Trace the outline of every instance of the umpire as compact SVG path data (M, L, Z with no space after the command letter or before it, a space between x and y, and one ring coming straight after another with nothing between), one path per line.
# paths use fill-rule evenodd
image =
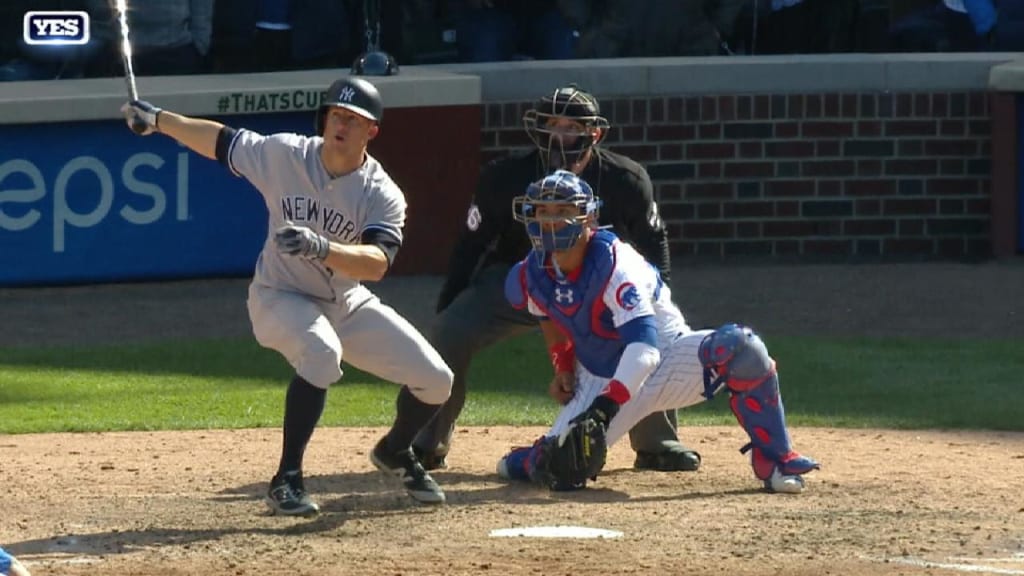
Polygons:
M670 265L666 231L654 201L651 181L645 169L630 158L601 148L599 144L608 135L609 123L600 113L598 102L592 95L571 84L541 98L524 116L525 129L537 148L495 160L482 169L476 194L467 214L466 225L451 255L447 277L435 306L438 314L430 340L455 374L450 398L413 440L413 448L426 470L445 468L455 422L465 404L467 375L472 356L485 347L535 328L537 322L525 311L512 308L504 296L504 284L509 268L528 254L531 245L523 227L513 220L512 199L521 195L530 183L559 168L570 170L591 183L597 196L603 201L599 222L636 247L641 254L659 269L664 280L669 281ZM700 456L677 441L675 410L653 413L630 430L630 442L637 455L634 468L664 471L691 471L699 468Z

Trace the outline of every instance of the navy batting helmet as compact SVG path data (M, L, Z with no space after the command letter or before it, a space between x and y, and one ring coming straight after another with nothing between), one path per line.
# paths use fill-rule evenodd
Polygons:
M531 139L541 152L545 167L549 171L561 168L569 168L574 164L589 150L600 143L606 136L610 125L607 119L601 115L598 102L594 96L584 91L573 83L544 96L536 102L533 108L525 113L523 119L526 131ZM558 125L560 118L572 121L575 130Z
M370 82L361 78L347 77L336 81L328 88L325 99L318 111L316 119L316 131L318 135L322 135L325 125L325 120L328 109L334 107L345 108L375 122L381 122L383 114L383 103L377 88Z

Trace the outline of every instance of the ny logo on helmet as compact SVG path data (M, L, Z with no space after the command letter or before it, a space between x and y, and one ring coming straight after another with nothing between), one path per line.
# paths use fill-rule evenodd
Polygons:
M350 87L343 87L339 94L339 100L347 102L351 102L355 94L355 90Z
M573 292L571 288L566 288L564 292L563 290L556 286L554 290L555 294L555 299L558 304L566 304L570 305L574 302L574 297Z

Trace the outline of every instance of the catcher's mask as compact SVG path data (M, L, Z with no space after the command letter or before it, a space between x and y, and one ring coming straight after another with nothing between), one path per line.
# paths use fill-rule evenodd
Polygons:
M533 248L543 265L547 253L571 249L580 239L588 226L594 225L601 202L595 197L590 185L573 173L566 170L559 170L528 186L526 193L513 199L513 215L516 221L524 223Z
M523 121L528 135L540 151L543 164L546 172L564 168L568 169L575 165L586 152L599 144L605 137L610 126L608 120L600 114L599 104L593 96L573 84L556 90L551 94L544 96L529 110L524 114Z

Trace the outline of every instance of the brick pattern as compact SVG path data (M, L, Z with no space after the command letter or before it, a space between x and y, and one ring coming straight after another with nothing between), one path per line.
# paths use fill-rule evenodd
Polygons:
M987 95L979 93L899 93L752 95L620 99L602 102L602 109L613 126L605 145L644 164L650 172L662 215L668 224L673 255L720 258L746 256L838 259L851 257L896 258L918 257L959 258L990 255L990 116ZM530 144L520 122L529 102L485 104L482 138L483 161Z

